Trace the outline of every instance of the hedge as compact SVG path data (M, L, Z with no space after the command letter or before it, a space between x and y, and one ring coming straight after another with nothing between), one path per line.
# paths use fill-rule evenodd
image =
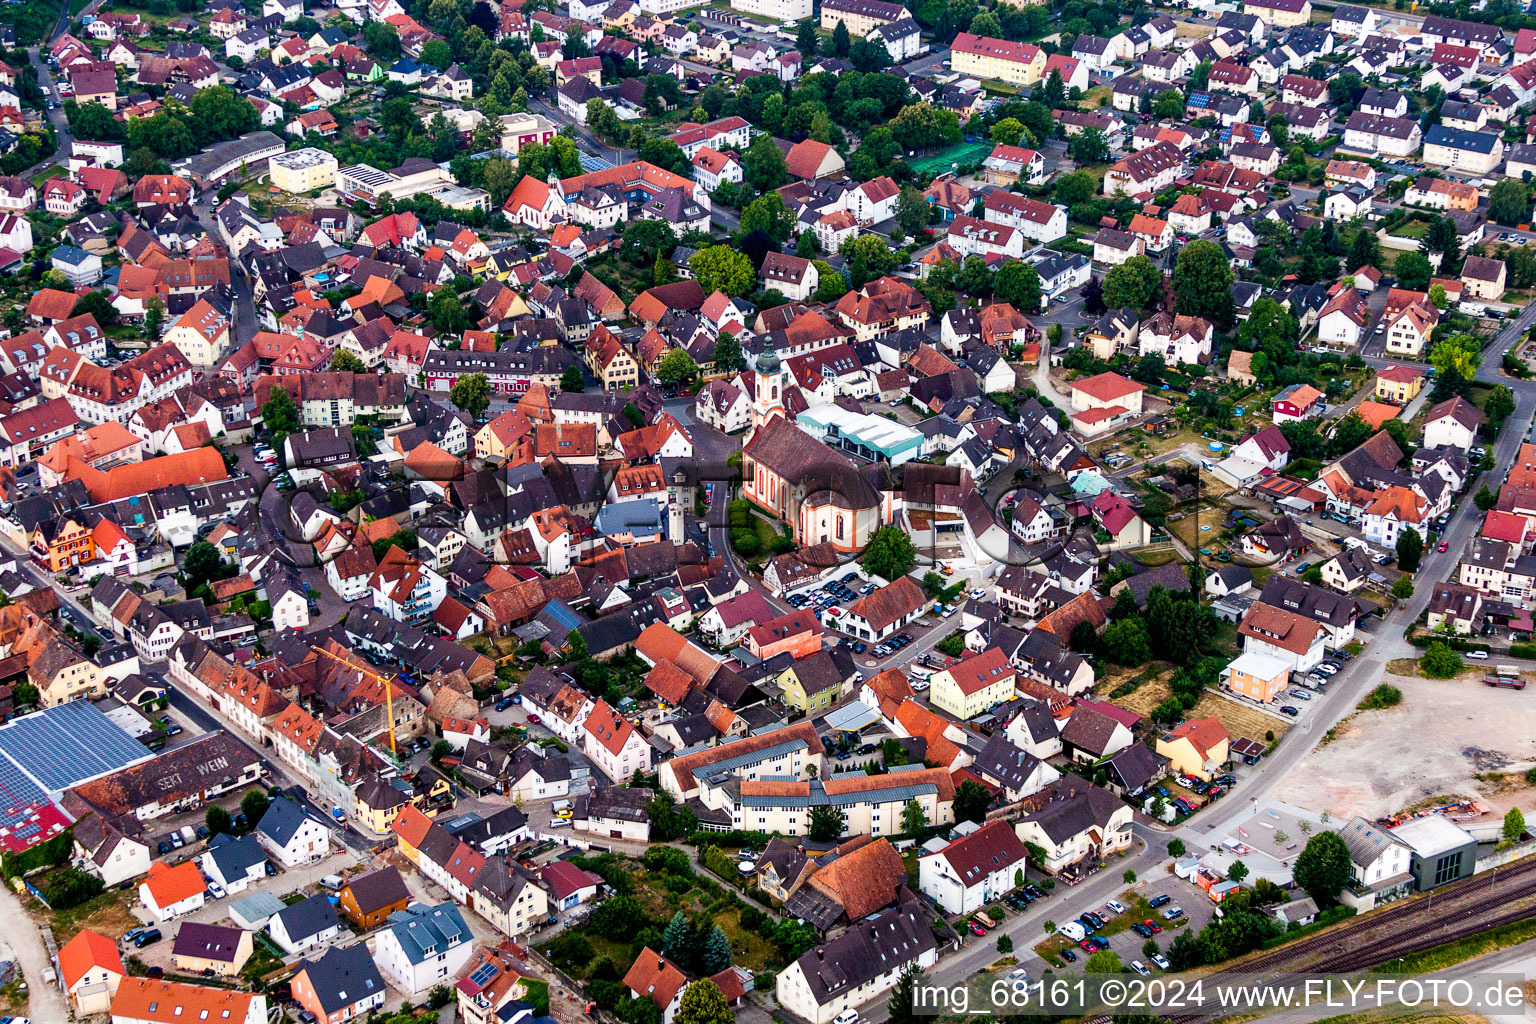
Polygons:
M1409 638L1411 644L1420 648L1427 648L1433 643L1442 643L1454 650L1466 652L1474 651L1491 652L1491 648L1487 643L1467 640L1456 637L1430 633L1419 633ZM1522 655L1514 653L1517 647L1526 646L1536 653L1536 645L1513 645L1510 649L1511 655L1517 657L1530 657L1535 655Z
M696 845L713 845L719 847L738 848L762 848L775 836L763 832L739 830L727 832L714 832L699 830L688 836L688 841Z
M703 848L700 859L704 866L710 869L723 879L731 880L738 874L735 863L717 846L710 845Z
M68 861L73 851L73 830L67 830L54 837L20 853L6 852L0 855L0 874L7 878L23 876L40 869L57 866Z

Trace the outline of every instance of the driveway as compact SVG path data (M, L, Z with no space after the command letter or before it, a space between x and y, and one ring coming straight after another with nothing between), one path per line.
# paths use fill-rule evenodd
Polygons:
M6 885L0 900L0 914L13 923L6 930L6 936L29 987L29 1014L32 1020L39 1022L64 1021L70 1019L70 1013L59 986L43 982L43 971L52 966L45 948L41 931L24 910L17 895Z

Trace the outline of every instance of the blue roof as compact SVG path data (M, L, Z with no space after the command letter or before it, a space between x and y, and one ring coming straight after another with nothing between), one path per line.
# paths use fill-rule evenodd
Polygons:
M473 938L456 905L451 902L435 906L413 904L390 915L390 930L413 965L424 963L453 948L472 942Z
M91 254L77 247L68 245L60 245L53 250L52 255L53 260L76 266L80 265L91 258Z
M0 725L0 791L6 804L18 804L58 794L73 786L153 758L141 743L87 701L75 701L29 714Z
M1431 127L1425 137L1425 145L1441 145L1457 149L1487 154L1491 153L1500 140L1500 136L1495 133L1486 133L1450 128L1440 123Z
M654 497L607 504L600 510L594 522L594 529L603 534L635 532L660 532L662 521L661 505Z

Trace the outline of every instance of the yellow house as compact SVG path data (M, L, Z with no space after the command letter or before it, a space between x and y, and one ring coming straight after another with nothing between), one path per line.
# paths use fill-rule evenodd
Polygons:
M513 409L499 415L479 429L474 437L475 454L480 458L500 460L508 458L518 450L531 445L535 424L518 409Z
M587 350L589 367L602 382L603 390L610 391L639 386L639 364L610 333L594 346L589 343Z
M1225 728L1216 717L1186 721L1156 742L1156 752L1168 758L1171 769L1188 776L1208 780L1218 773L1229 758L1230 737Z
M1308 24L1311 19L1312 8L1310 0L1245 0L1242 13L1256 17L1261 21L1276 28L1289 28Z
M951 46L951 67L956 73L1032 87L1042 80L1047 62L1047 55L1038 46L963 32L957 35Z
M1285 690L1289 680L1290 666L1283 660L1256 651L1242 653L1223 670L1222 681L1233 692L1263 703L1270 703Z
M190 922L181 924L172 958L178 970L194 974L211 971L214 976L225 977L237 975L253 953L253 933L244 929Z
M821 652L795 662L776 678L787 705L808 714L830 707L839 697L843 680L840 672L828 653Z
M1015 670L1000 649L992 648L935 674L931 678L930 701L933 706L961 720L968 720L1015 696Z
M1377 398L1399 405L1407 405L1422 391L1424 376L1423 371L1412 367L1395 365L1389 365L1378 371L1375 388L1375 394Z
M408 804L400 809L389 829L397 838L399 851L414 865L419 865L420 861L419 847L426 837L434 824L428 816L418 808Z
M376 777L356 789L356 809L358 819L375 834L383 834L388 832L405 807L411 806L410 794L394 787L387 780Z

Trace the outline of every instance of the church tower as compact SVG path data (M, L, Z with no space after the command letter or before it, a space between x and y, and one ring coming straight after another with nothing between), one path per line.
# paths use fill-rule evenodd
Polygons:
M783 402L783 371L778 355L770 349L758 358L755 376L752 417L752 428L748 438L775 416L786 417Z

